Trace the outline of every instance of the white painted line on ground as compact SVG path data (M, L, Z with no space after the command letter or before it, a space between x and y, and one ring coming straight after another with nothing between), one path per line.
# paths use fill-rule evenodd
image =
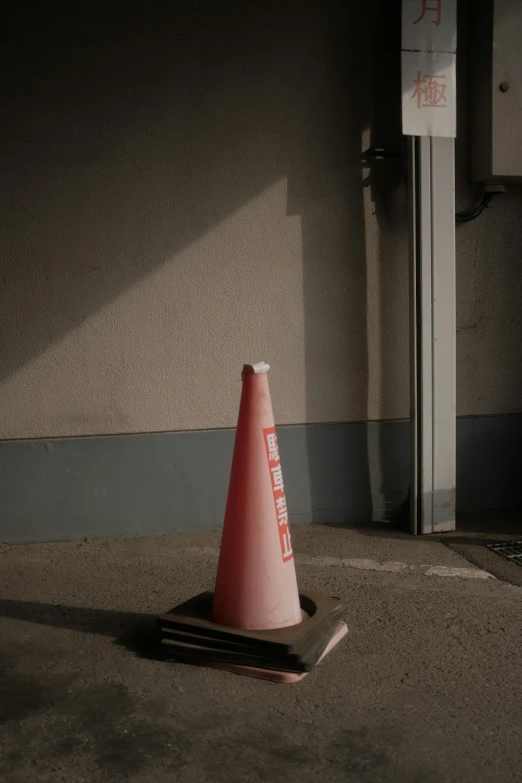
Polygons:
M386 561L382 562L372 559L364 559L337 557L300 555L296 554L295 559L297 564L319 567L343 567L361 570L397 573L422 574L426 576L448 577L466 579L496 579L493 575L483 570L477 568L422 565L417 566L395 561ZM217 558L219 554L219 549L211 547L189 547L184 550L194 554Z
M301 565L346 567L360 570L381 571L400 573L409 571L414 567L401 562L381 562L371 559L359 559L336 557L329 557L311 556L295 555L296 562Z
M382 562L370 559L354 559L338 557L320 557L296 555L296 562L302 565L327 566L337 566L365 570L398 573L408 573L419 572L427 576L452 577L471 579L494 579L492 575L485 571L475 568L422 565L416 566L401 562L389 561Z
M488 572L477 568L452 567L440 566L419 566L423 569L426 576L457 577L471 579L494 579L495 577Z

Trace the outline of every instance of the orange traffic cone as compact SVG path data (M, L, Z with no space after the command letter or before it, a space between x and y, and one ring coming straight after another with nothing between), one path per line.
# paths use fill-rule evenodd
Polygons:
M298 682L321 661L347 633L347 626L340 618L344 606L338 598L329 598L307 591L298 592L281 466L267 377L268 365L262 362L243 366L243 385L215 591L202 593L158 618L163 649L180 660L280 682Z
M212 617L214 622L235 628L260 630L280 628L297 624L302 620L288 519L282 472L267 377L268 364L259 363L243 367L243 385L214 596Z

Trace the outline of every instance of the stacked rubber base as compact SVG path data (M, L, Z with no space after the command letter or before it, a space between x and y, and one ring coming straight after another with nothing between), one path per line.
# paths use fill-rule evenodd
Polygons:
M299 596L303 619L300 624L274 630L241 630L213 623L211 619L213 592L204 592L158 618L163 653L185 662L224 669L251 676L283 682L296 682L304 678L347 633L347 626L340 618L344 606L339 599L326 597L312 592L302 592Z

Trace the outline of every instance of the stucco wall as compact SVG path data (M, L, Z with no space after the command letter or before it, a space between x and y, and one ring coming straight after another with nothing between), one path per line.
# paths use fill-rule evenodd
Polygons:
M399 418L408 416L408 311L406 193L400 162L361 167L360 152L370 144L396 145L400 139L398 9L383 1L349 5L338 2L187 2L77 5L13 4L3 90L5 133L0 190L1 259L0 438L22 438L228 427L236 422L241 362L262 359L272 363L271 388L278 423L293 423ZM522 231L522 201L517 193L496 202L481 221L458 230L458 413L490 413L522 409L519 245Z
M458 225L456 237L457 267L457 412L463 416L522 411L522 185L511 185L505 193L495 198L479 218L470 223ZM478 187L470 185L470 135L474 130L470 123L470 90L476 71L469 55L469 34L473 2L459 2L458 115L458 134L456 152L457 209L463 210L475 205L480 197Z

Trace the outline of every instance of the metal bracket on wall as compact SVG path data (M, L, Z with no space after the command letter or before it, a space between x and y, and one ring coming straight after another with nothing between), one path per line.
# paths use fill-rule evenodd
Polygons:
M399 160L402 156L402 150L398 147L371 147L362 152L361 160L363 164L370 164L376 161L385 160Z
M456 357L454 147L454 138L426 137L410 137L408 155L410 211L410 404L411 412L410 529L415 535L455 530L456 436Z

